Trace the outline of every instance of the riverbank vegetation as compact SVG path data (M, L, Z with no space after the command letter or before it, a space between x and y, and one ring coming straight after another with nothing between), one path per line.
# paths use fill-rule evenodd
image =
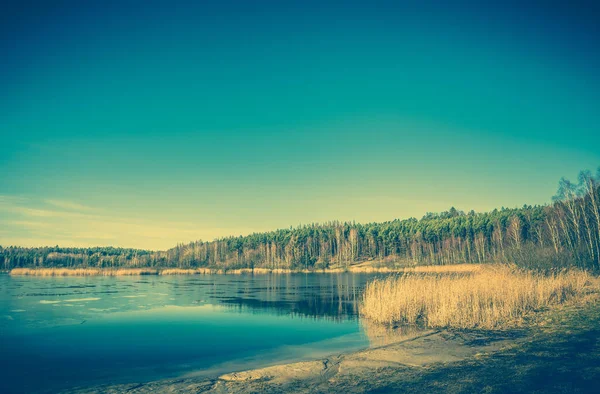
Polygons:
M375 280L366 285L360 309L362 315L373 322L388 325L416 324L431 327L438 327L496 329L516 324L529 313L551 305L561 304L582 296L591 290L598 291L598 278L578 269L571 269L553 273L539 272L503 265L488 265L475 272L469 273L436 274L408 273L404 275Z
M251 269L309 271L327 269L348 269L362 262L369 262L369 267L394 268L421 265L444 265L464 263L511 262L527 268L546 269L571 266L596 270L600 268L600 169L595 177L588 171L581 172L577 184L562 178L552 203L544 206L525 206L521 208L503 208L484 213L464 212L453 208L438 214L429 213L419 220L415 218L367 224L333 222L322 224L314 224L238 237L227 237L208 242L200 241L179 245L166 251L155 252L132 249L110 248L76 248L44 247L40 248L0 247L0 267L6 270L14 268L163 268L193 270L206 268L226 270Z
M311 273L315 272L328 273L339 273L343 272L362 273L388 273L439 272L476 272L481 269L481 265L475 264L463 264L439 266L421 266L402 268L375 267L363 264L359 264L345 269L340 268L326 269L318 271L282 269L254 268L227 269L207 268L184 269L178 268L89 268L14 268L7 272L11 275L16 276L42 276L46 277L59 276L125 276L148 275L190 275L213 274L268 274Z
M263 269L257 269L253 270L249 269L224 270L220 269L200 268L191 269L171 268L158 269L148 268L92 268L89 267L85 268L15 268L9 271L9 274L15 276L126 276L149 275L188 275L211 274L235 274L252 273L256 274L273 272L272 271ZM293 271L287 271L282 273L288 273Z

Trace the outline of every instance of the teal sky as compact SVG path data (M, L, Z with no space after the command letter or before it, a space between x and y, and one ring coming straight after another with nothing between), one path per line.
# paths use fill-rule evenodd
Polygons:
M16 3L0 16L0 222L0 245L107 245L162 249L184 242L331 220L379 221L417 216L450 208L482 210L550 202L560 176L575 178L579 170L600 166L600 56L598 50L598 5L579 3L557 7L487 2L483 5L424 2L335 3L227 2L187 4L172 2L62 2L53 5Z

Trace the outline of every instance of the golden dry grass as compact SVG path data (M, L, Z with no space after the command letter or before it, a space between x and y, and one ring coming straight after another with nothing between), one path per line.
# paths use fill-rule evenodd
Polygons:
M399 268L379 267L366 264L361 264L354 266L350 266L348 269L349 272L358 273L434 273L468 273L477 272L482 269L482 264L465 264L443 265L420 266ZM345 270L337 268L330 271L332 272L342 272Z
M572 270L549 275L540 274L504 266L487 266L470 273L435 274L409 273L402 276L376 280L372 281L366 286L361 305L361 314L374 322L384 324L421 324L431 327L477 328L492 329L518 323L522 317L528 313L553 304L559 304L583 294L586 287L598 281L587 273L579 270Z
M417 273L472 273L481 271L484 266L481 264L455 264L451 265L440 265L418 266L403 269L403 272L410 273L412 272Z
M265 274L272 273L283 274L295 272L287 269L270 269L258 268L252 269L248 268L223 270L225 269L197 268L184 269L182 268L166 268L162 269L144 268L122 268L114 269L106 268L102 269L98 268L15 268L10 271L10 275L17 276L119 276L152 275L187 275L210 274L247 274L251 273L258 274Z
M449 265L443 266L420 266L408 268L398 268L376 267L366 264L362 264L346 268L336 268L320 270L304 270L260 268L223 269L211 268L164 268L160 269L148 268L15 268L10 271L10 275L39 276L123 276L146 275L186 275L209 274L271 274L310 273L314 272L333 273L341 273L345 272L360 273L389 273L412 272L447 273L452 272L477 272L481 267L481 265L471 264Z
M414 325L406 325L395 328L387 325L378 324L368 319L361 319L360 324L364 333L372 348L379 347L411 339L434 331L428 328L424 328Z
M186 275L209 274L247 274L251 273L258 274L265 274L272 273L283 274L296 272L288 269L270 269L258 268L252 269L248 268L238 269L230 269L226 270L222 269L200 268L189 269L175 268L154 269L150 268L122 268L114 269L106 268L102 269L98 268L15 268L10 271L10 275L17 276L123 276L146 275ZM310 271L301 271L305 273Z
M175 268L166 268L168 269L163 269L159 271L160 276L161 275L187 275L208 274L213 273L213 270L206 268L187 269Z
M169 268L160 270L159 275L184 275L207 274L229 274L233 275L248 274L262 274L277 273L279 274L297 272L292 270L282 269L251 268L231 269L201 268L191 269Z

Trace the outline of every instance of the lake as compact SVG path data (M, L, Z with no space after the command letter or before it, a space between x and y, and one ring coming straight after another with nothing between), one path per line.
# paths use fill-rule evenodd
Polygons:
M283 362L320 358L331 354L354 351L380 343L358 318L358 303L364 284L378 274L298 274L94 277L14 277L0 274L0 392L54 392L69 388L110 383L140 382L180 376L200 375L215 376L221 373L265 366Z

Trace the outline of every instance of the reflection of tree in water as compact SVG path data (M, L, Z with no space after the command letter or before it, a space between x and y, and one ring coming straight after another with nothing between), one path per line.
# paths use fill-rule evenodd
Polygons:
M282 315L296 315L305 317L322 318L333 320L357 319L359 299L366 281L374 276L342 273L338 274L277 275L265 275L258 278L254 281L246 281L230 282L226 294L235 294L231 296L216 297L220 303L227 305L236 310L247 312L266 310Z

